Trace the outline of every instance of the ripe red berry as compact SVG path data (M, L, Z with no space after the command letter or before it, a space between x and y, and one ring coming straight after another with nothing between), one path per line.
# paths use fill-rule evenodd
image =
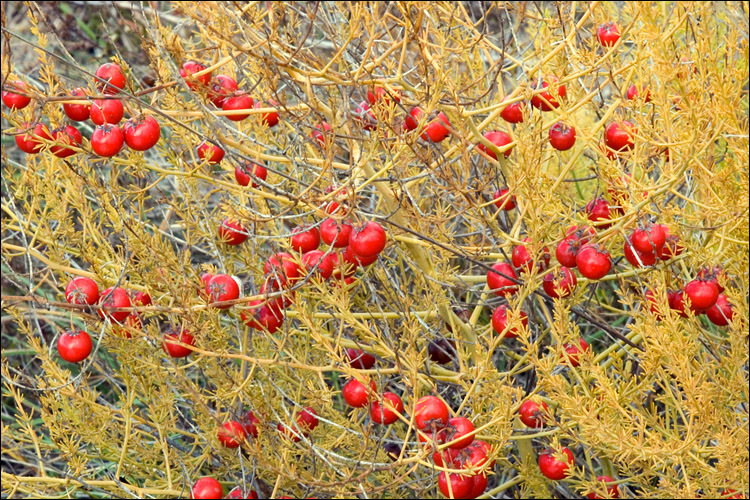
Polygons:
M514 195L510 195L510 191L508 187L504 187L499 190L495 192L493 197L495 201L494 203L498 209L508 211L513 210L516 206L516 199Z
M192 495L194 499L221 499L223 496L223 489L220 483L212 477L203 477L194 484L192 488Z
M16 145L24 152L28 154L35 154L40 152L44 147L42 140L52 140L49 130L46 125L40 123L36 123L30 132L15 135ZM30 124L25 124L20 129L32 128Z
M612 122L605 128L604 139L605 145L616 152L620 152L633 149L634 145L634 135L637 131L633 123L626 121L622 121L620 122Z
M631 241L631 237L629 237L625 240L624 247L624 255L626 259L632 266L637 268L642 267L646 267L654 265L656 261L656 254L649 252L641 252L635 248Z
M448 407L442 400L434 396L424 396L417 401L414 410L415 423L420 430L429 430L434 428L441 429L448 421L450 416Z
M512 141L511 137L506 133L501 131L488 131L483 134L484 138L498 148L501 148L511 143ZM485 153L493 159L497 161L497 156L495 152L489 148L484 143L478 142L477 149ZM513 148L509 148L503 152L505 158L509 156Z
M546 415L549 410L548 405L542 401L541 405L531 400L527 400L519 407L519 416L521 421L527 426L531 428L539 428L545 426Z
M388 91L382 87L375 87L374 92L368 88L367 93L367 99L371 106L375 106L377 103L381 102L385 104L390 104L392 99L397 102L401 102L401 97L397 91Z
M638 87L634 84L629 87L626 94L628 100L635 100L639 95ZM642 91L644 96L643 98L645 104L651 101L650 96L650 92L647 88L645 84L642 87Z
M720 294L718 283L713 279L705 279L700 277L688 283L685 287L684 292L690 300L690 309L694 312L702 312L712 307L716 302Z
M317 271L320 275L322 279L327 280L330 278L333 273L334 267L334 263L337 259L336 253L331 253L324 257L325 252L318 250L311 250L302 255L302 261L308 272L311 272L317 264Z
M574 466L575 462L572 452L566 447L562 447L557 454L561 455L561 459L555 458L553 451L548 449L539 456L538 464L543 475L552 480L559 480L563 479L567 476L570 469Z
M603 229L609 228L612 225L610 209L608 202L604 198L600 197L591 201L586 205L585 209L588 219L594 223L596 227ZM606 221L608 222L601 222Z
M524 120L523 114L523 110L525 106L525 101L519 101L508 105L504 107L500 114L501 117L506 121L510 123L522 123Z
M224 274L217 274L210 279L206 287L206 293L210 302L220 302L234 300L240 297L240 287L232 276ZM232 304L226 304L222 305L215 305L219 309L227 309L232 307Z
M592 227L588 226L572 226L566 231L565 238L568 239L578 240L581 245L583 245L590 242L592 238L596 235L596 231Z
M279 121L279 115L277 111L272 111L261 114L262 123L268 127L273 127L277 125ZM279 105L274 101L269 99L269 103L267 105L257 100L253 106L256 109L274 107Z
M441 492L445 497L457 499L468 498L473 489L474 483L474 478L470 476L461 475L453 473L441 472L438 478L438 485Z
M302 274L298 264L295 259L291 254L284 252L279 252L269 257L269 258L264 265L264 271L266 275L274 275L278 277L282 285L286 285L291 282L294 281Z
M580 240L572 238L570 239L566 239L559 243L556 248L556 258L561 265L570 268L576 267L576 263L575 258L581 244Z
M182 68L179 70L180 76L184 79L191 90L194 90L200 86L210 85L211 75L210 71L199 76L193 76L197 73L206 69L205 66L194 61L189 61L184 63Z
M361 350L352 348L348 348L345 352L348 359L351 367L357 369L370 369L374 366L376 359L371 355Z
M599 497L595 492L590 492L586 497L590 499L609 498L613 498L611 499L619 498L619 493L618 486L615 484L609 486L605 485L599 488L606 491L606 496ZM612 477L608 476L597 476L596 480L606 483L614 482L615 481Z
M493 264L487 275L487 284L491 291L500 296L512 296L517 292L518 287L514 281L517 277L513 268L510 264L504 262Z
M67 284L65 291L65 296L68 303L75 304L86 304L91 305L96 303L99 298L99 290L95 281L87 277L76 277Z
M259 186L252 178L260 179L260 180L265 181L268 173L266 168L257 163L243 159L235 169L235 178L238 183L243 186L248 186L252 182L252 188L258 188Z
M63 360L73 363L77 363L82 361L88 357L92 350L93 344L91 338L88 333L82 330L74 330L63 333L58 339L57 350Z
M488 485L489 481L486 474L477 474L472 476L473 482L473 486L471 491L466 498L477 498L484 493Z
M347 221L340 222L332 218L328 218L321 224L320 229L321 238L327 245L331 245L335 248L341 248L346 247L349 243L350 236L353 228L351 224Z
M319 424L319 420L316 412L311 406L307 406L297 413L296 417L297 423L299 427L303 432L308 433L314 430Z
M589 350L590 348L589 344L582 338L580 338L577 345L569 343L564 344L563 348L564 350L563 358L563 362L567 362L570 366L575 367L579 366L580 362L580 357L584 352Z
M116 124L120 122L124 115L124 107L121 100L116 99L98 99L93 101L90 111L90 115L91 121L98 125L103 125L107 123L112 124Z
M75 127L71 125L67 125L64 127L52 131L52 137L58 144L54 145L50 147L50 152L54 155L61 158L66 158L75 154L77 151L65 146L73 146L80 147L82 140L82 136L79 130Z
M409 131L416 130L423 114L423 111L418 107L413 107L409 112L404 121L404 130Z
M366 385L355 379L351 379L342 387L342 397L349 406L359 408L367 406L370 396ZM376 387L375 382L371 380L369 383L370 389L373 394L376 393Z
M688 316L686 309L686 304L684 299L685 295L683 290L677 290L679 291L669 292L668 295L669 308L676 311L680 317L687 318Z
M370 416L373 422L384 425L390 425L398 420L398 415L403 413L403 402L399 396L391 392L385 392L380 399L372 402L370 406Z
M727 326L731 321L733 317L733 310L732 306L728 301L727 295L719 294L715 304L706 310L706 315L713 324L719 326Z
M227 111L234 111L245 110L249 111L253 108L254 102L253 98L245 94L241 94L225 98L222 106L222 110ZM246 113L242 113L225 115L229 120L236 121L241 121L250 116L250 112Z
M209 164L219 164L224 157L225 153L223 149L218 146L206 141L202 141L199 145L197 149L197 155L201 161L207 160Z
M577 278L570 268L562 266L559 271L549 273L543 277L543 289L551 298L563 298L569 296L577 286Z
M119 65L112 63L107 63L100 66L95 73L96 79L95 84L98 90L106 94L116 94L125 87L126 79Z
M655 317L660 322L664 317L660 308L660 300L656 293L650 289L645 292L644 297L648 305L650 311Z
M181 358L190 355L193 351L187 347L178 344L177 341L190 346L195 346L195 338L186 330L182 328L179 332L175 331L169 332L164 335L162 344L163 350L173 358Z
M456 440L458 440L448 446L451 449L457 450L468 447L473 441L475 428L472 422L468 419L464 417L453 417L448 420L445 428L442 432L443 436L443 441L447 443Z
M344 250L341 256L344 263L351 264L352 267L351 274L353 274L357 267L366 267L377 261L378 257L378 253L366 257L360 256L354 253L352 245L350 240L350 243Z
M131 118L123 125L123 129L125 141L129 148L138 151L145 151L153 147L158 141L160 137L160 127L156 119L151 116L136 118Z
M679 255L683 252L684 248L680 243L679 236L675 235L668 235L662 248L658 251L658 255L661 260L665 261L670 259Z
M115 155L121 150L124 143L124 135L119 126L108 124L97 126L91 137L91 145L94 152L101 157L111 157Z
M248 411L243 420L244 428L246 435L254 438L258 437L258 427L260 423L259 419L256 416L253 411Z
M513 266L521 272L530 273L534 267L535 261L529 249L524 245L518 245L513 247L512 256L512 260ZM536 264L537 269L543 271L548 268L550 260L549 248L545 246L542 250L541 260L537 261ZM522 240L527 243L531 243L531 238L526 237Z
M3 104L12 110L19 110L24 108L31 102L31 98L13 92L9 90L2 90L2 100ZM9 87L23 93L29 93L29 87L23 82L19 80L14 81L14 82L6 84Z
M123 289L118 287L119 288L109 288L101 292L99 302L100 309L98 311L99 316L104 319L109 318L118 322L123 322L132 311L106 311L102 308L124 308L132 306L128 293Z
M377 119L370 106L366 101L362 101L354 110L355 119L360 125L364 130L375 130L377 127Z
M609 22L598 27L597 32L597 38L600 44L605 47L613 47L620 37L620 34L618 26L615 23Z
M290 245L294 250L303 254L317 249L320 243L320 233L318 228L305 225L301 225L293 229L290 239Z
M443 112L439 112L433 119L429 121L425 127L423 132L420 136L423 140L438 143L448 137L450 133L447 127L451 125L447 117Z
M229 219L225 219L220 226L218 230L218 235L221 240L228 245L238 245L246 241L249 235L246 229L238 222L232 221Z
M63 104L63 109L66 115L73 121L84 121L89 119L91 106L90 104ZM70 94L75 97L85 97L88 95L86 89L78 87L72 90Z
M491 318L491 322L493 329L497 334L505 337L506 338L514 338L518 336L520 330L516 327L509 327L510 318L508 317L509 311L513 314L512 310L509 309L507 305L501 303L494 311ZM521 325L526 329L528 326L528 319L527 315L524 311L520 311L517 315L520 320Z
M652 224L644 228L637 228L633 233L631 237L632 244L635 249L644 253L656 253L663 246L666 241L667 234L662 225L654 225Z
M576 263L580 273L585 277L589 279L596 280L600 279L608 274L612 266L610 255L607 251L595 244L587 244L580 249L576 256Z
M552 93L548 90L535 94L531 100L531 105L543 111L550 111L560 106L560 100L566 96L566 85L557 85L558 79L551 75L549 79L552 85L546 81L542 81L540 86L537 81L532 82L531 88L535 90L539 88L552 90ZM557 97L553 96L554 90L556 89Z
M570 149L574 146L576 138L576 132L574 127L565 124L561 122L558 122L549 129L549 137L550 145L555 149L561 151L566 151Z
M349 247L356 256L366 258L376 256L384 249L386 242L386 235L385 231L379 223L372 221L367 222L353 227L349 239Z
M277 331L279 327L283 324L284 316L281 310L284 301L278 303L278 299L273 299L267 303L265 299L258 299L248 303L249 309L241 312L240 317L244 324L250 328L261 331L266 331L271 334Z
M238 89L238 84L232 77L225 75L217 75L211 82L208 93L208 97L217 108L221 108L228 96L233 95Z
M311 137L317 141L321 148L325 147L327 138L332 137L331 133L332 129L331 125L327 122L324 121L319 124L315 126L311 133Z
M139 291L133 295L132 304L136 306L147 306L152 304L152 300L150 295L147 292Z
M240 446L241 442L245 440L246 433L245 432L245 428L240 422L234 421L229 421L222 424L218 431L217 436L222 445L229 448L237 448Z

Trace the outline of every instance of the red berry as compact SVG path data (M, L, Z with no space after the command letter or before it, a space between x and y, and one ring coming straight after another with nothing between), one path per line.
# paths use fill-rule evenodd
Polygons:
M719 326L727 326L733 317L733 309L728 300L727 296L723 294L719 294L715 304L706 310L706 315L713 324Z
M124 308L132 306L128 293L123 288L109 288L101 292L99 302L100 309L98 309L99 316L104 319L108 318L118 322L123 322L132 311L114 311L112 312L106 311L102 308Z
M634 247L631 240L631 236L625 240L624 247L624 255L626 259L632 266L637 268L642 267L646 267L654 265L656 261L656 254L649 252L641 252Z
M569 296L577 286L577 278L570 268L562 266L559 271L546 274L543 279L543 289L551 298L563 298Z
M45 124L37 123L30 132L15 135L15 139L16 145L24 152L28 154L35 154L40 152L44 147L42 140L52 140L49 130ZM30 124L24 124L21 129L31 128Z
M458 440L447 447L457 450L468 447L473 441L475 428L472 422L468 419L464 417L454 417L449 419L444 430L442 432L444 436L443 441L447 443L456 440Z
M585 208L588 219L594 223L596 227L603 229L609 228L612 225L611 220L611 216L608 202L604 198L600 197L589 202ZM608 221L605 223L600 223L600 221Z
M610 255L607 251L595 244L587 244L580 249L576 256L576 263L580 273L585 277L589 279L596 280L600 279L608 274L612 266Z
M240 317L244 324L253 329L270 333L276 332L283 322L284 318L280 305L274 298L265 305L266 300L262 299L258 299L248 303L250 309L241 312Z
M317 249L320 243L320 231L315 227L310 227L305 225L301 225L293 229L291 238L290 239L290 245L294 250L303 254Z
M243 159L235 169L235 178L238 183L243 186L247 186L250 184L253 177L260 180L265 181L267 177L267 169L259 164ZM253 179L252 184L252 188L258 188L259 186Z
M649 307L650 312L654 315L657 320L661 321L664 316L660 309L660 300L657 295L654 291L649 289L645 293L644 297Z
M207 160L209 164L219 164L224 157L225 153L223 149L218 146L206 141L202 141L199 145L197 149L197 154L201 161Z
M280 252L271 256L264 265L264 271L266 275L275 275L279 277L282 285L285 285L292 281L296 280L301 274L299 266L291 254L284 252Z
M523 110L525 106L525 101L519 101L508 105L501 111L500 116L506 121L510 123L522 123L524 120L523 114Z
M680 243L679 236L675 235L668 235L662 248L658 251L658 255L661 260L665 261L670 259L679 255L683 252L684 248Z
M541 402L541 405L531 400L527 400L520 406L519 411L520 420L528 427L533 428L539 428L545 425L546 416L549 410L548 406L545 402Z
M245 427L240 422L234 421L229 421L224 423L218 432L217 436L222 445L229 448L238 448L240 444L245 438Z
M356 256L364 258L376 256L384 249L386 242L386 232L378 222L368 221L357 226L353 227L349 239L349 247Z
M579 338L578 345L567 343L563 346L564 350L563 361L567 361L572 367L577 367L580 363L580 358L581 354L590 349L589 345L583 338Z
M232 111L245 110L249 111L253 108L254 102L253 98L245 94L241 94L230 97L226 97L222 105L222 110L227 111ZM229 120L236 121L240 121L245 119L250 116L250 113L240 113L238 114L233 114L225 115Z
M238 222L232 221L229 219L225 219L220 226L218 230L218 235L221 240L228 245L238 245L246 241L249 235L246 229Z
M447 117L443 112L439 112L436 117L429 121L425 127L423 132L420 137L424 140L439 143L451 134L446 126L450 126L450 122Z
M580 244L583 245L591 241L592 237L596 235L596 231L592 227L588 226L572 226L566 231L565 238L579 241Z
M217 274L210 279L206 287L206 294L210 302L220 302L234 300L240 297L240 287L232 276L224 274ZM233 304L214 305L217 309L227 309L233 307Z
M111 157L115 155L121 150L124 143L124 135L121 129L114 125L109 124L97 126L91 137L91 145L94 152L98 155L104 157Z
M620 34L618 26L615 23L609 22L598 27L597 32L597 38L600 44L605 47L613 47L620 37Z
M501 131L491 131L483 133L483 137L499 149L511 143L512 141L511 137L506 133ZM485 153L493 159L497 161L497 156L494 150L488 148L483 142L478 142L477 149ZM503 153L506 158L510 155L512 148L509 148Z
M211 82L208 93L208 97L217 108L221 108L228 96L234 94L239 88L236 81L232 77L225 75L217 75Z
M186 330L181 328L179 334L175 331L167 333L164 336L162 346L165 352L173 358L181 358L190 355L193 351L187 347L178 344L178 342L191 346L195 346L195 338Z
M508 316L509 311L514 314L505 303L497 307L494 311L491 318L491 322L493 329L497 334L505 337L506 338L516 338L520 332L517 327L509 327L510 318ZM528 328L528 319L527 314L522 310L516 315L524 328Z
M688 316L685 306L686 305L684 299L685 295L683 289L678 291L668 293L668 298L669 304L671 309L676 311L680 317L687 318Z
M244 429L247 436L251 436L254 438L258 438L258 430L257 428L260 423L259 419L256 416L253 411L248 411L243 420L244 425Z
M576 132L574 127L565 124L561 122L558 122L549 129L549 137L550 145L555 149L561 151L566 151L572 148L575 143L576 137Z
M619 492L618 487L616 484L600 488L602 490L606 489L606 497L602 497L598 496L595 492L592 492L587 495L587 498L591 499L608 498L619 498ZM608 476L597 476L596 480L606 483L614 482L615 481L612 477Z
M3 104L12 110L19 110L24 108L31 102L31 98L9 91L4 90L2 93L2 100ZM29 93L29 88L23 81L17 80L6 85L11 88L23 93Z
M530 273L534 267L535 262L531 254L525 245L513 246L512 257L513 266L519 270L519 272L525 272ZM549 266L550 258L549 250L546 246L541 250L542 254L542 259L535 263L538 270L543 271ZM531 242L531 238L525 237L523 241L527 243Z
M359 408L367 406L370 396L367 387L362 383L355 379L351 379L342 387L342 396L347 404L352 407ZM373 394L376 393L376 387L375 382L371 380L369 383L370 389Z
M77 277L68 283L65 290L65 296L68 303L75 304L86 304L91 305L97 302L99 298L99 290L95 281L87 277Z
M77 151L63 145L67 145L79 147L82 141L82 135L78 129L71 125L66 125L65 127L52 131L52 136L55 141L62 145L55 145L50 147L50 152L54 155L61 158L66 158L75 154Z
M112 124L117 124L122 120L124 113L124 107L121 101L117 99L98 99L93 101L90 111L90 115L91 121L98 125L103 125L107 123Z
M375 87L374 92L368 89L367 94L367 99L371 106L375 106L377 102L382 102L385 104L390 104L391 98L397 102L401 102L400 94L396 91L388 91L382 87Z
M88 333L82 330L74 330L63 333L58 339L57 350L63 360L73 363L77 363L82 361L88 357L92 350L93 346L92 340Z
M321 238L327 245L331 245L335 248L341 248L346 247L349 243L350 235L352 232L353 226L347 221L338 222L338 221L334 219L328 218L321 224L320 229Z
M607 147L617 152L634 149L634 135L637 131L633 123L626 121L620 122L611 122L605 129L604 142Z
M505 296L512 296L517 292L518 287L514 281L517 277L513 268L510 264L503 262L494 264L491 269L487 274L487 285L496 295Z
M423 112L420 107L415 107L410 110L404 121L404 130L409 131L416 130L423 114Z
M662 225L654 225L652 224L645 228L637 228L633 233L631 237L632 244L635 249L643 253L654 253L659 251L664 245L667 235Z
M354 110L355 120L361 125L364 130L375 130L377 127L377 119L370 106L366 101L362 101Z
M562 447L558 454L562 455L561 459L555 458L552 450L547 450L539 456L538 463L542 474L548 478L554 480L559 480L563 479L567 476L570 469L575 463L574 457L571 451L566 447Z
M637 98L639 94L638 89L636 85L631 85L628 89L626 94L628 100L632 100ZM645 104L651 101L650 96L650 92L644 84L642 90L645 97L643 99Z
M209 84L211 79L211 75L210 71L199 76L193 76L197 73L206 69L205 66L194 61L189 61L184 63L182 68L179 71L181 77L184 78L188 86L191 90L195 90L198 86L202 85L204 86Z
M510 195L510 191L508 187L503 187L503 188L495 192L493 197L495 201L494 203L498 209L508 211L513 210L516 206L516 199L514 195Z
M581 244L580 240L576 239L566 239L557 245L556 250L556 258L561 265L570 268L576 267L576 262L575 258Z
M344 263L352 264L352 269L351 273L352 275L357 267L366 267L377 261L379 254L375 254L371 256L367 257L363 257L355 254L352 248L351 241L348 247L346 247L342 255Z
M129 148L138 151L145 151L153 147L158 141L160 137L160 127L156 119L151 116L137 118L131 118L124 124L123 128L125 141Z
M438 485L440 490L445 497L459 499L468 498L474 487L474 481L473 477L451 473L449 476L447 472L441 472L438 479Z
M336 261L336 254L332 253L325 257L324 258L325 252L318 250L311 250L302 255L302 261L308 272L311 272L317 264L317 271L324 280L328 280L333 273L334 267L334 261Z
M555 77L551 75L550 79L552 86L546 81L542 81L540 86L537 81L532 82L531 87L534 90L538 88L546 89L557 90L557 97L554 97L550 91L548 90L535 94L531 100L531 105L543 111L550 111L561 106L558 98L564 98L566 95L566 89L565 85L558 85L555 83L559 80Z
M96 79L95 84L98 90L107 94L116 94L125 87L126 79L119 65L112 63L107 63L100 66L95 73Z
M311 133L311 137L317 141L321 148L325 147L327 138L332 136L331 132L332 128L330 124L324 121L319 124L315 126Z
M370 369L374 366L376 359L371 355L359 349L350 348L346 350L346 355L352 368L365 370Z
M192 488L192 495L194 499L221 499L223 496L223 489L220 483L212 477L203 477L194 484Z
M414 410L415 423L420 430L441 429L449 420L449 410L445 403L440 399L434 396L424 396L417 401Z
M403 413L403 402L399 396L391 392L385 392L380 399L372 402L370 406L370 416L373 422L385 425L390 425L398 420L398 415Z
M297 424L303 432L308 433L314 430L318 426L319 422L317 414L313 408L309 406L305 406L296 416Z
M150 296L147 292L139 291L133 295L132 304L136 306L147 306L152 304L152 300Z
M473 486L471 491L466 498L476 498L484 493L488 485L488 479L486 474L479 474L472 476L474 485Z
M716 302L720 293L718 283L714 280L708 279L696 278L685 286L684 292L690 300L690 309L694 312L702 312L712 307Z

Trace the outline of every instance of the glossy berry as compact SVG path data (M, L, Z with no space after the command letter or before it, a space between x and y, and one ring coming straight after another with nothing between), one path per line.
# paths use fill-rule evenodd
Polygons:
M322 279L327 280L332 276L334 269L334 262L337 261L337 256L334 252L325 257L325 252L318 250L311 250L302 255L302 261L308 273L312 271L317 264L317 271Z
M156 145L160 137L160 127L156 119L152 115L139 118L131 118L123 125L123 129L125 141L129 148L138 151L145 151Z
M639 97L639 90L635 84L630 86L627 90L626 95L628 100L633 100ZM651 101L650 95L649 91L645 85L643 85L641 90L644 96L643 99L644 103L647 103Z
M487 274L487 285L496 295L509 297L517 293L518 287L514 281L517 277L513 268L510 264L503 262L494 264L491 269Z
M90 119L90 114L91 104L67 104L68 103L62 105L65 113L71 120L80 122ZM70 92L71 96L84 98L88 95L86 90L80 87L74 89Z
M225 153L223 149L218 146L206 141L202 141L199 145L197 149L197 155L201 161L207 160L209 164L219 164L224 157Z
M352 244L350 240L350 244L343 250L342 258L344 262L352 265L352 275L356 268L361 267L366 267L372 264L377 261L378 257L378 253L368 256L361 256L354 253Z
M685 300L685 294L683 290L671 292L668 293L668 300L670 308L671 309L677 312L680 317L687 318L688 316Z
M80 147L82 140L82 135L78 129L71 125L66 125L65 127L52 131L52 137L58 144L51 146L49 151L55 156L62 158L66 158L75 154L76 154L76 151L66 146L71 146Z
M660 259L664 261L669 260L679 255L683 252L684 248L680 243L679 236L675 235L668 235L663 246L657 253Z
M122 322L127 318L131 311L106 311L102 308L124 308L133 306L132 305L128 294L124 289L117 287L119 288L109 288L101 292L99 302L100 309L98 311L99 316L104 319L109 318L118 322Z
M580 358L581 354L590 349L589 344L582 338L580 338L577 345L569 343L564 344L563 348L564 350L563 359L564 363L566 361L570 366L575 367L579 366L580 362Z
M429 430L435 428L439 429L446 425L450 417L449 410L445 403L440 399L434 396L424 396L417 401L414 410L414 417L417 428L421 430Z
M664 230L663 226L659 225L649 225L648 227L642 228L637 228L632 234L631 239L633 247L637 250L644 253L656 253L663 246L666 241L667 234Z
M609 22L598 27L597 32L597 38L600 44L605 47L613 47L620 37L620 34L618 26L615 23Z
M401 102L401 97L397 91L388 91L382 87L375 87L374 91L369 89L368 88L367 95L367 99L370 105L374 106L378 103L390 104L394 100L397 102Z
M327 138L332 136L331 132L332 128L329 123L324 121L319 124L315 126L311 133L311 137L318 142L321 148L325 147Z
M497 334L505 337L506 338L516 338L520 332L517 326L509 327L511 320L509 317L509 311L511 311L511 315L513 315L512 310L509 309L507 305L501 303L494 311L491 318L491 322L493 329ZM521 311L516 315L520 322L524 329L528 327L528 319L527 315L524 311Z
M366 258L376 256L384 249L386 242L386 234L384 228L378 223L371 220L357 226L353 227L349 239L349 246L354 254L359 257Z
M559 243L556 248L556 258L561 265L570 268L576 267L576 261L575 259L578 251L581 245L580 240L573 238L569 239L566 239Z
M439 143L451 134L446 126L450 126L450 122L447 117L443 112L439 112L434 119L430 120L425 127L423 132L420 137L426 141L430 141L434 143Z
M575 462L572 452L566 447L562 447L558 454L562 455L561 459L554 458L554 451L548 449L539 456L538 464L543 475L552 480L559 480L563 479L567 476L570 469L574 466Z
M519 407L519 415L520 419L527 427L534 428L542 428L545 424L546 416L549 410L548 406L545 402L541 402L541 405L531 400L527 400Z
M211 82L209 88L208 97L217 108L221 108L227 98L235 93L239 89L237 82L232 77L225 75L217 75Z
M589 279L596 280L600 279L608 274L612 265L610 256L608 252L595 244L587 244L580 249L576 256L576 263L580 273L585 277Z
M348 348L345 352L351 367L357 369L370 369L374 366L376 359L371 355L361 350L352 348Z
M222 425L219 429L217 436L222 445L229 448L237 448L240 446L241 442L245 440L245 427L240 422L234 421L229 421L222 424Z
M195 338L186 330L181 328L179 334L175 331L166 333L163 338L162 346L165 352L173 358L181 358L190 355L193 351L187 347L181 345L176 342L180 342L190 346L195 346Z
M457 499L468 498L473 489L474 483L473 477L453 473L441 472L438 478L438 486L441 492L445 497Z
M508 187L504 187L494 193L493 197L495 205L498 209L508 211L513 210L516 206L516 199L514 195L510 195L510 191Z
M52 140L48 127L42 123L38 123L31 128L29 124L25 124L19 129L24 130L30 127L31 130L25 133L16 135L15 138L16 145L24 152L28 154L36 154L43 150L44 146L43 140Z
M250 328L261 331L266 331L271 334L276 332L283 323L284 316L281 310L281 304L275 299L271 299L267 304L265 299L259 299L247 303L249 309L241 312L240 317L244 324Z
M2 90L2 101L4 105L12 110L19 110L25 108L31 102L31 98L10 91ZM30 92L28 87L24 82L17 80L13 82L5 85L20 92L26 93Z
M573 239L579 241L581 245L583 245L590 242L593 237L596 236L596 231L592 227L588 226L574 226L569 227L565 234L565 239Z
M641 252L635 248L631 241L631 237L629 237L625 240L624 247L624 255L627 261L634 267L638 268L651 266L655 264L656 260L656 254L649 252Z
M542 111L550 111L560 106L560 99L566 97L566 89L565 85L557 85L557 78L551 75L550 80L552 83L551 90L557 89L557 96L553 96L551 92L547 90L534 95L531 100L531 105ZM536 80L531 85L532 89L540 88L545 89L550 88L550 83L546 81L542 81L540 86Z
M314 430L318 426L319 422L317 414L315 410L311 406L306 406L301 410L297 413L296 418L297 424L303 432L308 433Z
M180 76L184 79L191 90L194 90L202 85L204 86L209 84L211 80L211 73L208 72L196 77L195 74L206 69L203 65L194 61L189 61L184 63L182 68L179 70Z
M84 304L93 305L99 300L99 290L95 281L87 277L76 277L67 284L65 291L65 296L68 303L75 304Z
M439 364L447 364L454 360L457 356L455 342L453 339L440 338L430 342L427 349L430 360Z
M649 310L654 317L659 321L660 321L664 318L664 314L662 314L659 296L658 298L657 293L650 289L645 292L644 297L648 306Z
M443 432L443 441L447 443L457 440L448 446L451 449L457 450L468 447L473 441L475 428L472 422L468 419L464 417L454 417L449 419Z
M147 306L152 304L152 300L150 295L147 292L139 291L133 295L132 300L132 304L136 306Z
M715 304L706 310L706 315L713 324L719 326L727 326L731 321L733 317L733 308L729 302L727 296L723 294L719 294Z
M238 284L232 276L224 274L217 274L210 279L206 287L206 294L210 302L220 302L234 300L240 297L240 290ZM214 305L219 309L227 309L234 306L231 304L225 304L221 305Z
M220 483L212 477L203 477L194 484L192 488L192 497L195 499L221 499L223 496L223 489Z
M351 379L342 387L342 397L349 406L359 408L367 406L370 396L366 385L355 379ZM375 382L371 380L369 383L371 393L376 393L376 387Z
M121 100L116 99L98 99L93 101L90 111L90 115L91 121L97 125L103 125L107 123L112 124L116 124L120 122L124 115L124 107Z
M606 497L601 497L596 494L596 492L590 492L586 497L590 499L609 498L613 498L611 499L619 498L619 493L618 486L615 484L607 486L602 484L601 490L606 490ZM615 481L611 476L597 476L596 480L605 483L610 483Z
M107 94L116 94L125 87L126 79L119 65L112 63L107 63L100 66L95 73L96 79L95 84L98 90Z
M543 279L543 289L551 298L563 298L569 296L577 286L577 280L576 275L572 272L570 268L563 266L556 272L552 272L545 275Z
M63 360L73 363L77 363L86 359L92 351L93 345L92 340L89 334L82 330L74 330L63 333L58 339L57 350Z
M223 498L228 499L246 499L253 500L258 498L258 494L255 490L251 490L243 492L241 486L236 486ZM293 497L280 496L274 498L291 498Z
M284 252L278 252L270 257L264 264L264 271L266 275L271 275L278 276L282 285L286 285L295 280L302 274L298 264L295 259L291 254Z
M423 113L422 109L418 107L413 107L409 112L404 121L404 130L408 131L412 131L417 129L420 121L422 117Z
M586 205L585 209L588 219L594 223L597 228L605 229L610 227L612 225L611 220L611 214L609 204L604 198L600 197L591 201Z
M243 159L239 165L235 169L235 178L238 184L245 186L252 184L252 188L258 188L259 186L252 177L265 181L268 173L266 168L259 164Z
M696 278L685 286L684 292L690 300L690 309L694 312L702 312L712 307L718 299L720 292L718 284L714 279L708 279Z
M279 122L279 116L278 111L270 111L262 114L261 118L263 125L268 127L272 127L276 126ZM271 108L279 106L275 101L269 99L269 103L265 104L260 101L256 101L253 106L255 109L266 108Z
M342 248L347 246L353 229L352 225L347 221L340 222L332 218L328 218L321 224L320 229L321 238L323 242L336 248Z
M511 137L506 133L501 131L490 131L484 133L483 137L497 148L501 148L511 143L512 141ZM477 146L477 149L485 153L493 159L497 161L497 156L495 152L480 141ZM505 158L509 156L513 148L509 148L503 152Z
M365 101L362 101L354 110L355 119L360 125L364 130L375 130L377 127L377 119L374 113L371 109L369 104Z
M467 498L477 498L484 493L488 485L489 481L486 474L477 474L472 477L473 481L473 485L472 489Z
M91 137L91 145L93 150L98 156L105 157L111 157L115 155L121 150L124 143L124 135L119 126L109 124L97 126Z
M372 402L369 410L372 421L378 424L386 425L390 425L398 420L398 415L403 413L403 402L399 396L391 392L385 392L380 399Z
M612 122L605 128L604 139L605 145L616 152L620 152L633 149L634 145L634 135L637 131L633 123L626 121L622 121L620 122Z
M550 145L555 149L559 151L566 151L570 149L574 146L576 138L576 131L574 127L565 124L561 122L558 122L550 128L548 133Z
M225 219L219 227L218 232L219 239L228 245L238 245L246 241L249 235L246 229L238 222Z
M521 272L530 273L534 267L535 261L532 254L526 245L518 245L513 247L512 254L512 260L513 266ZM541 251L541 259L536 262L536 268L542 271L546 270L548 268L550 261L549 249L545 246ZM531 243L531 239L526 237L522 240L526 243Z
M254 100L249 96L245 94L225 98L222 107L222 111L236 111L245 110L249 111L253 108ZM246 113L230 114L224 116L233 121L241 121L250 116L250 112Z
M292 235L290 238L290 245L294 250L303 254L317 249L320 243L320 233L317 227L310 227L306 225L301 225L292 230Z
M506 122L511 123L522 123L524 120L523 114L523 110L525 106L525 101L519 101L508 105L504 107L500 114L500 115Z
M258 438L258 427L260 423L259 419L256 416L253 411L248 411L243 420L244 430L247 436L250 436L254 438Z

